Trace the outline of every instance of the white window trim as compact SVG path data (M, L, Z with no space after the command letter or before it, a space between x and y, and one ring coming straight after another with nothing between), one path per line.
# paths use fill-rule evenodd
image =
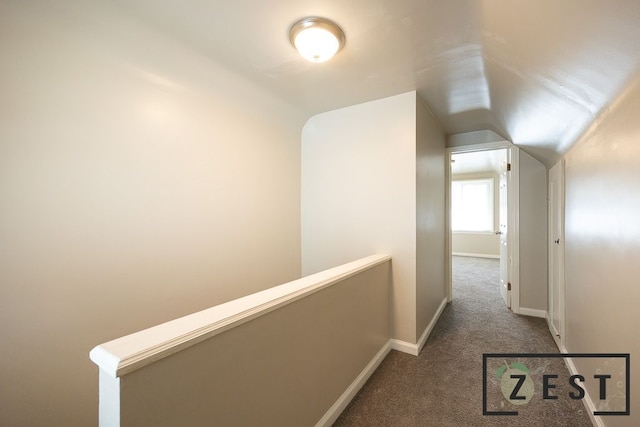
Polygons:
M486 229L480 230L454 229L453 218L451 220L451 228L453 233L459 234L463 233L468 234L490 234L494 232L493 230L495 222L494 196L495 198L494 189L494 178L489 177L487 178L463 179L455 179L451 181L452 187L452 195L453 193L453 186L457 183L465 183L470 184L479 183L488 184L489 192L488 209L489 211L490 221ZM453 207L451 213L453 214Z

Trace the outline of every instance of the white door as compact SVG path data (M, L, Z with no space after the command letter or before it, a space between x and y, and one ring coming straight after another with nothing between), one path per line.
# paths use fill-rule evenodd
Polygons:
M549 173L549 287L549 326L552 333L559 344L564 347L564 248L564 220L563 216L564 206L564 164L561 162L552 167Z
M502 163L502 167L500 176L499 191L499 229L496 233L500 235L500 293L507 307L511 307L510 294L510 287L508 277L509 266L508 235L508 174L510 170L508 156L505 154L505 159Z

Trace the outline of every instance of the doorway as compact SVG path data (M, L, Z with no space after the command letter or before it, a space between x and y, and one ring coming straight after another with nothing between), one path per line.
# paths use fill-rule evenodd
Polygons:
M506 141L496 143L448 148L447 189L448 234L447 243L447 268L448 300L453 301L454 292L452 284L454 257L466 257L485 260L484 264L493 265L499 269L500 293L505 305L518 314L519 310L517 239L518 215L518 149L512 143Z

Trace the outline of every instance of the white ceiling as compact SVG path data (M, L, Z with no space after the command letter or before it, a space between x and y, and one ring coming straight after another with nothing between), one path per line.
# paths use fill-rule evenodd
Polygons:
M602 109L615 100L640 69L640 0L322 0L113 0L128 12L171 34L221 64L271 90L309 115L417 89L449 134L487 129L494 131L524 148L549 165L585 131ZM340 24L347 36L347 46L332 60L323 64L310 63L299 57L288 41L288 28L297 19L310 15L324 16Z

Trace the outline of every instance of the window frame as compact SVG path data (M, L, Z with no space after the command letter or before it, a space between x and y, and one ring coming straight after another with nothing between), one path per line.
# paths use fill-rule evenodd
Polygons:
M451 181L451 216L450 221L451 227L451 231L455 233L489 234L494 233L495 223L495 179L492 177L487 177L485 178L453 179ZM455 204L454 196L455 192L454 187L457 183L461 187L465 184L477 184L481 183L488 186L488 199L487 203L489 219L488 227L486 229L478 230L462 228L458 229L455 228L454 216L455 212Z

